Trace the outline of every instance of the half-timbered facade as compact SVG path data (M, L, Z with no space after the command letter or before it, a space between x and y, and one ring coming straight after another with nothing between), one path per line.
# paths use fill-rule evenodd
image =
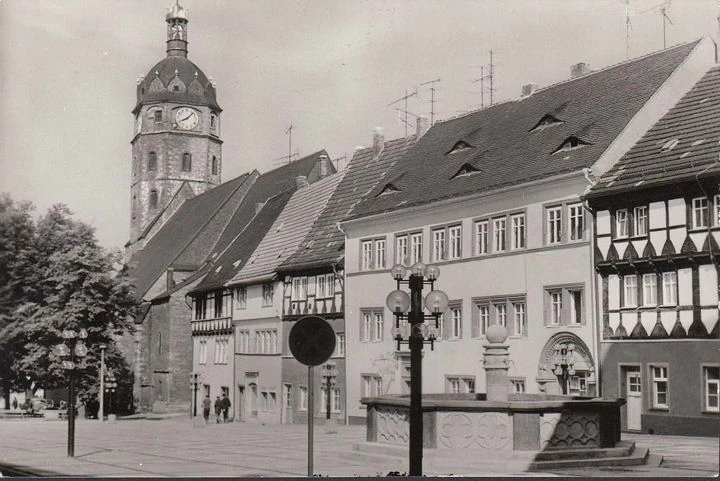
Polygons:
M720 164L720 68L715 67L632 148L588 193L587 199L596 216L595 257L601 329L602 391L605 396L627 398L622 421L625 429L662 434L717 434L720 429L720 368L718 328L718 261L720 237Z

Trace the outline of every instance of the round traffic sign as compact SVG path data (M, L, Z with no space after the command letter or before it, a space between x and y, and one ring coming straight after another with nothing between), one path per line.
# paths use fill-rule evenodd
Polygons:
M330 358L335 349L336 339L335 332L329 323L323 318L316 316L307 316L299 320L291 329L289 336L289 348L294 357L301 363L308 366L317 366L322 364Z

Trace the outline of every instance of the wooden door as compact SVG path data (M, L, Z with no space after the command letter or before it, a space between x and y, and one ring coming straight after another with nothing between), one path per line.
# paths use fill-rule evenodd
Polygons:
M626 370L627 403L626 414L626 425L628 430L641 430L642 398L642 383L640 367L631 367Z

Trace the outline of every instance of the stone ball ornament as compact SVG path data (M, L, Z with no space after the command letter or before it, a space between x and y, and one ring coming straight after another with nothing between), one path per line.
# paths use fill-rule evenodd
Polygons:
M493 324L488 327L486 332L486 336L487 340L491 343L497 344L502 343L508 338L508 332L506 328L499 324Z

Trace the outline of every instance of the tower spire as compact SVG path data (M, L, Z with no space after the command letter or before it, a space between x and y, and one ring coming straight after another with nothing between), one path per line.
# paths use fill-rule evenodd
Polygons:
M187 57L187 27L188 21L186 9L179 5L179 0L176 0L174 5L168 8L166 16L166 21L168 25L167 30L167 56L178 56Z

